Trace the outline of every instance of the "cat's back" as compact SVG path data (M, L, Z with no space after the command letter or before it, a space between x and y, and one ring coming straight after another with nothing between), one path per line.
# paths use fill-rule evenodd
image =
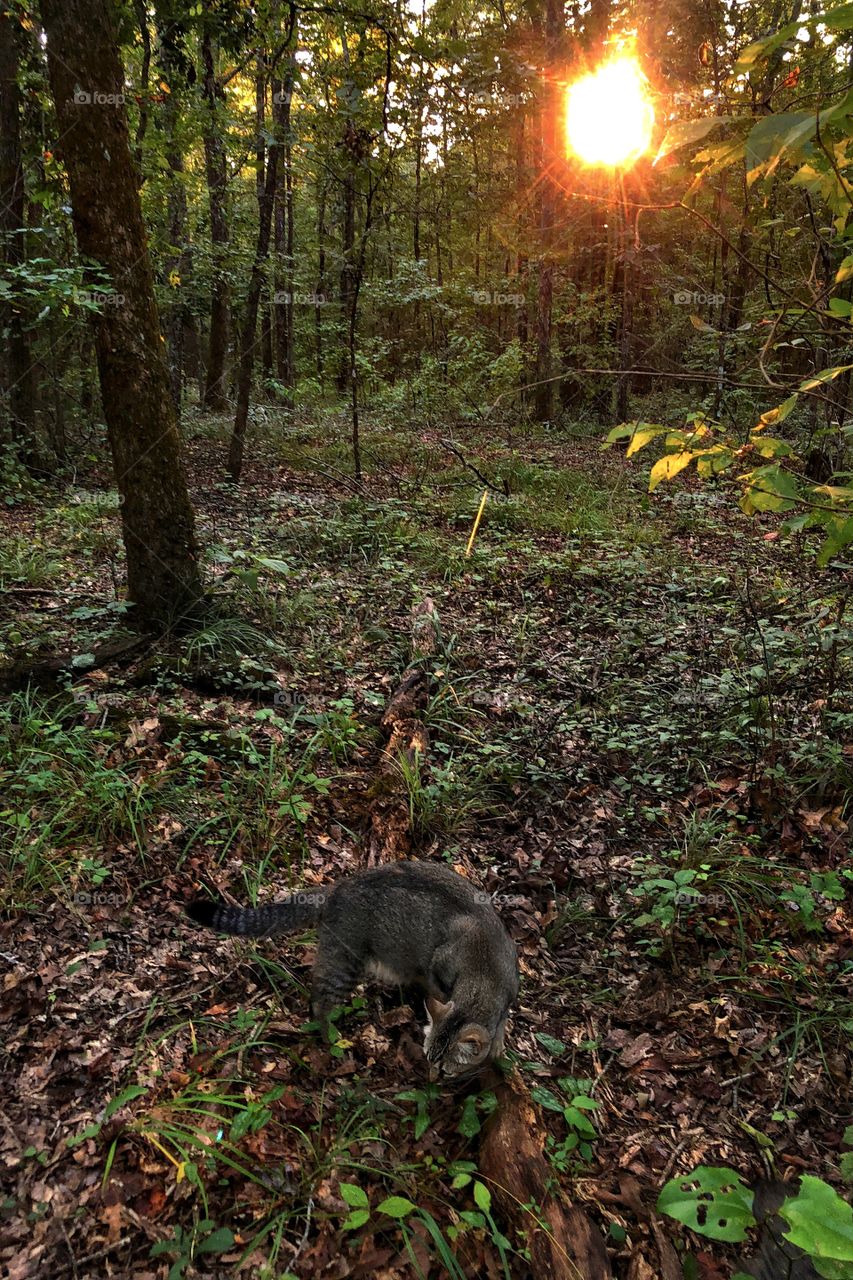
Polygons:
M336 885L326 916L356 928L367 943L379 949L393 945L426 952L442 945L458 945L490 955L504 965L514 966L517 951L487 893L443 864L410 860L385 865L360 872Z
M380 937L406 930L421 938L431 937L435 942L450 935L463 925L485 933L506 932L486 892L442 864L411 860L397 862L363 870L338 882L329 895L325 916L330 924L346 923L349 928L358 927L362 932L373 931Z
M448 911L479 915L484 907L487 915L494 915L489 895L444 864L409 860L368 869L340 883L339 888L373 898L378 904L396 899L407 898L422 905L426 902L439 903Z

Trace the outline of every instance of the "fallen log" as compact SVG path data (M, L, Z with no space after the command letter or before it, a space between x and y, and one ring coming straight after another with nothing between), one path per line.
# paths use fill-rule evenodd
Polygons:
M73 652L36 659L22 659L0 669L0 692L10 692L30 686L56 688L61 686L61 677L69 675L84 676L95 670L110 664L127 664L151 644L151 636L137 634L106 642L93 650L85 664L81 664L81 654Z
M495 1088L498 1104L484 1128L480 1144L478 1169L500 1208L504 1223L525 1237L530 1252L532 1274L555 1280L612 1280L612 1272L602 1236L582 1208L568 1204L556 1184L555 1174L544 1153L544 1130L531 1097L517 1070Z

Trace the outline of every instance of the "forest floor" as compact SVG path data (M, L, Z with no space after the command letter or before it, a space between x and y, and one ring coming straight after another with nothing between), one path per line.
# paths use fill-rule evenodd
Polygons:
M732 1165L748 1179L813 1173L835 1184L851 1102L853 974L849 797L853 791L853 643L838 608L843 574L816 571L807 551L776 540L772 524L743 518L726 489L672 488L648 498L640 471L593 440L457 438L457 447L495 486L469 559L463 554L484 484L436 435L376 428L366 434L364 493L353 490L344 425L267 431L239 491L222 481L222 424L192 418L187 433L192 492L218 613L199 629L107 667L91 666L98 643L122 628L120 524L106 469L68 486L23 493L2 512L0 661L73 651L74 665L54 687L13 689L0 707L0 816L4 885L0 1159L6 1168L0 1269L13 1280L132 1276L526 1276L525 1241L475 1199L478 1141L495 1101L490 1084L461 1093L428 1083L416 1014L371 986L352 1002L331 1055L306 1025L312 937L252 945L193 930L181 908L203 885L247 902L338 877L361 864L384 705L410 660L412 608L432 598L441 624L428 708L429 760L407 783L416 857L443 859L496 894L496 905L519 947L523 980L508 1046L546 1121L555 1182L598 1223L619 1279L730 1278L743 1248L704 1242L654 1210L662 1183L699 1165Z

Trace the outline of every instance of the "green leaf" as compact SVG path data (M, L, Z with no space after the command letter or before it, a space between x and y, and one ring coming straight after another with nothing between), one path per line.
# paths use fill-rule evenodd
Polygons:
M257 557L257 564L273 572L285 574L290 573L290 566L281 560L262 557Z
M464 1137L472 1138L480 1132L482 1126L476 1110L476 1098L472 1094L465 1098L462 1115L456 1131Z
M785 1201L779 1209L779 1215L789 1223L790 1229L784 1236L787 1240L801 1248L814 1259L853 1262L853 1208L842 1199L835 1190L821 1179L808 1175L802 1175L798 1195Z
M853 517L845 517L829 518L826 524L828 535L818 553L816 560L818 567L825 567L832 558L846 546L853 542Z
M730 1169L700 1166L688 1176L671 1179L664 1187L657 1201L657 1209L701 1234L712 1239L734 1242L745 1241L747 1228L756 1225L752 1211L753 1193L736 1172Z
M853 4L847 3L823 12L819 10L812 15L798 19L784 26L772 34L752 43L741 52L733 70L733 76L743 75L754 69L757 62L767 57L792 37L797 37L801 28L809 29L818 21L831 29L840 31L847 30L853 25Z
M849 300L838 297L832 297L828 303L828 311L833 315L843 318L849 318L853 309L853 304Z
M416 1209L416 1205L405 1197L395 1196L391 1196L378 1205L378 1211L396 1219L401 1219L407 1216Z
M578 1109L592 1111L599 1109L599 1104L595 1099L585 1095L578 1095L572 1099L572 1105Z
M767 511L787 511L794 507L799 497L799 492L796 479L791 473L785 471L777 464L754 469L742 477L746 482L746 489L740 505L747 515Z
M555 1056L560 1056L566 1051L566 1045L562 1041L542 1032L536 1032L536 1038L546 1051Z
M835 276L835 284L845 283L848 279L853 278L853 255L849 255L844 258L839 266Z
M655 165L663 158L683 146L701 141L710 133L722 125L740 122L748 117L732 117L713 116L695 120L678 122L669 128L661 143L654 161Z
M564 1116L568 1125L580 1134L585 1137L594 1139L598 1136L594 1127L589 1121L583 1111L571 1105L567 1105L563 1110Z
M489 1190L481 1181L475 1181L473 1189L473 1194L475 1202L480 1210L487 1214L491 1211L491 1195Z
M354 1230L360 1227L366 1223L370 1217L370 1213L368 1209L355 1209L344 1220L341 1225L344 1230Z
M848 365L836 366L825 369L801 383L799 389L801 391L808 391L834 379L844 373L853 368L853 364L846 364Z
M839 1166L842 1179L847 1183L853 1183L853 1151L849 1151L842 1154L840 1158Z
M545 1108L562 1114L564 1109L564 1105L549 1089L539 1086L531 1089L530 1093L531 1099Z
M746 160L749 180L755 170L763 170L765 166L775 167L785 149L795 146L814 134L817 124L815 111L805 111L772 113L759 120L749 133L746 145Z
M787 418L798 402L798 394L794 393L778 406L768 411L761 415L759 423L753 430L757 432L767 425L775 425L782 422Z
M76 1147L89 1138L97 1136L100 1132L101 1124L97 1122L88 1125L79 1133L66 1139L66 1145L70 1148Z
M772 458L777 457L790 457L796 455L793 447L785 441L774 437L752 436L749 443L759 452L762 457Z
M692 452L682 452L666 455L657 461L651 469L649 481L649 492L653 492L661 481L665 479L671 479L688 466L696 455Z
M223 1253L234 1245L234 1234L227 1228L219 1228L204 1239L197 1245L197 1252L202 1254L209 1253Z
M104 1119L107 1120L128 1102L147 1093L146 1087L135 1085L131 1085L124 1090L109 1102L105 1108L104 1113Z
M362 1188L354 1184L341 1183L339 1186L340 1195L347 1205L353 1208L359 1208L366 1207L369 1203L367 1194Z

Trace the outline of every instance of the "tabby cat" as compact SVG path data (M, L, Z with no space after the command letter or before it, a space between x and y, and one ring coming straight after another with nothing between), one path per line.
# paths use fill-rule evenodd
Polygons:
M331 885L297 891L280 901L254 909L235 908L205 900L192 901L185 910L194 921L222 932L253 937L294 932L316 924L319 929L319 944L312 976L311 1006L327 1041L330 1035L331 1010L346 1003L355 985L369 976L389 984L419 987L424 994L428 1020L424 1046L432 1080L443 1074L450 1077L471 1073L502 1053L507 1014L518 993L517 952L488 895L444 865L407 860L360 871Z

